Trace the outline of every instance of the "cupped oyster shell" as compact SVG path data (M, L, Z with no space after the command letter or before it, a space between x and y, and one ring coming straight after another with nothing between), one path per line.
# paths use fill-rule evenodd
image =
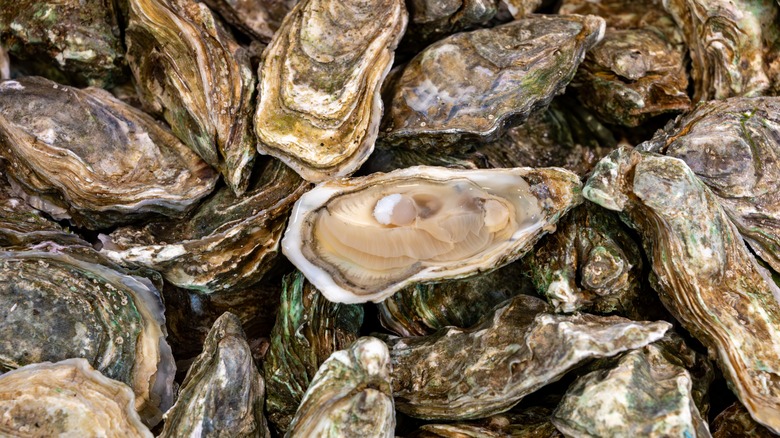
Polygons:
M255 130L259 139L258 151L281 159L307 180L320 181L336 176L350 175L367 159L373 149L378 132L382 111L380 87L392 64L395 49L406 28L407 16L403 0L380 0L371 2L352 0L303 0L291 11L264 53L265 59L259 73L259 94L255 120Z
M379 302L408 284L464 277L498 268L519 258L545 233L551 231L562 214L581 202L579 178L571 172L557 168L535 169L525 168L474 170L457 170L435 167L417 166L388 173L322 183L302 196L296 203L282 245L284 253L329 300L348 303L372 301Z

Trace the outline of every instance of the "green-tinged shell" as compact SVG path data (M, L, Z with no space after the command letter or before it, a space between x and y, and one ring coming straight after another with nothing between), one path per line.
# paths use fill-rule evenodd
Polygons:
M278 29L287 14L297 4L299 0L203 0L211 9L218 13L228 22L252 38L268 43Z
M135 399L132 390L125 384L108 378L96 371L83 359L69 359L54 363L47 362L28 365L0 376L0 433L5 436L43 437L60 436L88 437L105 436L119 436L131 438L153 438L152 434L142 422L134 409Z
M780 433L780 383L776 377L780 372L780 317L779 290L770 277L769 272L759 265L740 237L737 228L730 220L716 197L681 159L639 152L622 146L599 163L587 183L584 193L588 199L607 208L623 212L624 220L640 234L654 274L651 279L664 304L682 325L709 349L711 355L716 358L730 387L756 420Z
M392 64L395 49L406 28L407 16L403 0L377 0L369 2L354 0L303 0L290 12L264 53L264 61L259 72L259 95L254 122L259 152L279 158L309 181L322 181L338 176L351 175L370 155L377 136L382 113L380 87Z
M334 352L320 367L307 390L285 437L314 437L345 438L382 437L390 438L394 436L395 416L391 386L391 364L387 346L377 338L361 337L350 348Z
M219 169L228 185L239 196L247 189L255 155L255 142L251 122L255 80L250 64L249 55L217 21L206 5L192 0L129 0L129 23L126 30L127 58L145 107L151 112L162 115L171 127L174 134L211 165Z
M445 149L464 148L468 145L497 139L511 126L521 123L532 113L546 107L557 93L561 92L573 77L586 52L600 40L604 31L604 20L594 16L537 16L523 18L501 26L453 35L430 46L408 63L388 94L387 110L382 125L382 142L410 148Z
M483 419L469 422L440 424L427 424L422 426L409 437L411 438L505 438L509 437L518 438L562 438L563 436L551 422L551 410L540 407L531 407L518 412L510 412L496 415Z
M301 273L297 271L284 277L282 289L281 301L276 322L271 335L271 346L263 361L264 374L268 389L266 408L269 421L281 432L287 431L306 390L320 367L334 351L347 349L358 337L358 332L363 321L363 307L356 305L333 303L325 299L304 277Z
M475 324L497 305L520 293L533 293L522 277L520 264L516 262L494 271L471 278L440 283L427 283L406 287L377 305L381 322L384 327L402 336L424 336L446 326L469 327Z
M713 438L731 438L735 437L754 438L771 438L776 436L767 429L753 420L748 412L740 403L736 402L723 411L713 420L711 428Z
M565 436L590 437L670 437L711 437L706 422L706 412L699 412L696 401L694 376L686 369L686 365L695 363L697 354L666 336L663 340L626 353L611 366L580 376L570 387L553 414L553 423ZM703 381L705 390L712 380L710 371L709 378ZM683 346L683 351L674 351L678 346ZM682 352L681 357L674 357Z
M263 411L265 390L263 378L258 371L238 317L230 313L224 313L214 324L205 342L203 351L191 365L181 386L176 403L165 415L165 426L160 437L196 436L203 437L270 437Z
M170 349L165 339L166 333L163 305L157 290L148 279L128 275L102 264L99 255L94 252L71 250L49 243L30 250L0 251L0 308L4 309L0 325L0 370L7 370L42 361L57 361L73 357L83 358L107 377L129 384L135 394L135 406L146 424L154 426L173 402L172 384L175 371Z
M780 97L760 98L733 98L701 104L692 112L682 117L663 131L659 131L653 139L638 146L640 150L657 152L684 160L698 178L710 188L729 217L735 224L754 252L771 266L775 271L780 272Z
M780 36L777 26L780 16L778 4L765 0L663 0L664 7L673 17L684 33L692 64L692 77L695 87L694 102L738 96L757 96L763 94L770 86L773 79L767 76L767 46L774 46Z
M480 418L507 411L525 396L550 383L557 381L567 372L588 359L611 356L630 349L638 348L661 338L671 325L665 322L635 322L619 317L605 317L583 314L569 316L550 314L546 303L530 296L518 295L499 307L478 324L468 329L448 327L426 337L391 338L388 342L393 363L393 393L398 411L418 418L456 420Z
M0 10L0 42L21 64L15 66L60 82L81 86L109 87L120 82L126 77L124 53L118 16L117 2L110 0L92 0L88 2L72 0L43 1L39 0L3 1Z
M68 218L79 226L98 228L124 223L155 213L179 218L193 208L199 200L211 192L218 177L209 166L148 115L118 100L102 89L90 88L82 90L61 85L40 77L24 77L0 82L0 158L7 160L6 171L17 187L15 191L32 205L59 219Z
M246 194L235 196L230 188L222 188L209 197L188 217L180 221L155 221L142 226L129 226L120 228L107 235L100 235L103 245L102 252L119 264L147 267L161 272L167 281L177 286L205 293L213 293L233 288L246 288L258 282L273 265L278 255L279 244L286 220L294 203L310 186L277 159L259 163Z

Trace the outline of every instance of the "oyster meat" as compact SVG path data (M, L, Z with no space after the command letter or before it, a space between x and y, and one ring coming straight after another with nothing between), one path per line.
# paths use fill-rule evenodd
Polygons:
M372 301L379 302L409 284L460 278L496 269L521 257L545 233L551 231L562 214L581 202L579 177L570 172L558 168L536 169L525 168L476 170L454 170L435 167L417 166L388 173L322 183L302 196L296 204L282 243L284 253L329 300L348 303Z
M369 2L353 0L304 0L297 4L288 16L266 50L264 62L259 73L259 94L255 120L255 130L259 139L258 150L279 158L309 181L320 181L337 176L350 175L365 161L373 150L382 113L380 86L391 66L395 49L406 28L407 16L403 0L380 0Z
M115 436L153 438L152 432L142 423L134 408L134 396L132 390L124 384L108 378L96 371L83 359L68 359L55 363L46 362L30 365L0 375L0 432L5 436L24 436L37 437L60 436Z

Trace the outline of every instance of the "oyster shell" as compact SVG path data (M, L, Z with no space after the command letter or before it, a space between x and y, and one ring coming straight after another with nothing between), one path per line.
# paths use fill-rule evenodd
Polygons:
M96 0L88 2L72 0L43 1L39 0L23 0L19 1L4 1L0 10L0 42L19 62L14 65L57 81L82 86L109 87L120 82L126 77L124 54L118 17L117 2L110 0Z
M297 4L299 0L203 0L207 5L222 16L225 20L253 38L268 43L278 29L287 14Z
M300 272L297 271L284 277L283 281L281 299L276 323L271 334L271 346L263 362L264 375L267 383L268 391L266 406L269 421L281 432L287 431L305 392L320 366L333 352L350 347L357 339L359 330L363 320L363 308L357 305L342 304L329 302L310 284Z
M174 134L211 165L220 170L226 182L237 195L242 194L248 185L255 153L255 139L251 129L251 116L255 79L250 65L249 54L218 23L206 5L190 0L129 0L129 23L126 30L127 58L138 88L140 96L148 111L162 115L170 125Z
M303 0L291 11L265 52L265 59L260 71L259 97L255 117L255 130L259 139L258 150L279 158L307 180L316 181L352 174L370 155L377 135L382 111L380 87L392 64L395 49L406 27L407 17L403 0L385 0L369 2L350 0Z
M204 202L187 219L180 221L154 221L141 227L133 226L121 227L110 234L99 236L104 245L101 251L116 263L133 266L144 266L161 272L167 281L179 287L210 293L236 288L246 288L259 281L272 266L278 253L278 247L287 217L294 202L308 189L309 185L278 160L269 160L257 165L256 172L246 193L236 197L230 189L224 188L215 193Z
M303 195L296 204L282 243L284 253L329 300L348 303L371 301L378 302L411 283L460 278L495 269L518 259L546 232L552 230L559 217L581 201L579 177L569 172L558 168L536 169L454 170L434 167L418 166L383 174L323 183Z
M555 427L550 420L551 410L539 407L532 407L521 411L495 415L487 418L466 423L428 424L422 426L409 437L414 438L505 438L509 437L526 438L562 438L563 436Z
M521 123L533 112L544 108L570 82L586 52L603 37L604 20L594 16L538 16L527 17L501 26L453 35L430 46L409 62L389 93L388 111L383 120L381 141L391 145L402 145L409 148L429 148L464 147L471 143L495 140L510 126Z
M96 371L83 359L68 359L60 362L32 364L4 374L0 376L0 413L2 434L8 436L111 436L120 433L126 437L136 437L153 438L152 434L142 422L133 408L135 402L133 392L124 384L108 378Z
M7 160L6 170L18 190L32 205L59 219L70 218L75 224L92 228L106 227L154 213L180 217L213 189L217 176L204 162L146 114L117 100L106 91L94 88L82 90L64 86L40 77L25 77L0 83L0 158Z
M755 438L771 438L776 436L767 429L754 421L748 412L739 402L733 404L720 413L714 420L712 424L712 436L715 438L730 438L734 437Z
M131 386L135 395L135 406L146 424L154 426L173 402L173 382L175 367L167 341L163 305L156 289L147 279L131 276L101 264L97 253L84 251L75 251L49 244L22 251L0 251L0 308L7 309L0 323L0 370L7 370L33 363L79 357L86 359L102 374Z
M391 375L391 362L386 345L376 338L364 337L359 339L348 349L335 352L325 361L315 375L291 424L286 437L305 436L358 438L367 437L394 437L395 413L390 383Z
M455 420L479 418L506 411L516 404L525 396L548 384L558 380L568 371L587 359L611 356L630 349L638 348L661 338L671 325L665 322L636 322L618 317L605 317L583 314L569 316L549 314L547 304L534 297L519 295L499 306L478 324L466 330L453 327L443 328L431 336L389 339L388 344L393 364L393 393L398 411L418 418Z
M406 3L409 10L409 25L401 47L408 50L422 48L444 36L470 28L484 26L494 18L499 9L498 1L494 0L411 0Z
M588 199L610 209L623 212L625 221L640 233L646 251L652 262L653 275L651 279L664 304L686 329L705 345L718 362L730 387L756 420L780 433L780 383L776 377L779 373L780 353L774 346L780 343L780 292L767 271L758 264L740 238L736 227L730 220L711 191L699 180L685 163L678 159L639 152L622 146L600 162L587 182L584 193Z
M165 426L160 437L194 436L205 437L229 436L234 437L270 437L263 411L265 391L263 378L257 370L238 317L230 313L224 313L214 324L206 340L203 351L192 364L183 382L176 403L165 415Z

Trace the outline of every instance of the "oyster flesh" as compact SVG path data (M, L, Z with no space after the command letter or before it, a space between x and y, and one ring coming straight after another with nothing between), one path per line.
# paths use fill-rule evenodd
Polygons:
M322 183L302 196L296 203L282 245L284 253L330 301L350 303L382 300L411 283L460 278L496 269L521 257L545 233L551 231L562 214L581 202L579 177L559 168L536 169L524 168L476 170L455 170L435 167L417 166L386 173Z

